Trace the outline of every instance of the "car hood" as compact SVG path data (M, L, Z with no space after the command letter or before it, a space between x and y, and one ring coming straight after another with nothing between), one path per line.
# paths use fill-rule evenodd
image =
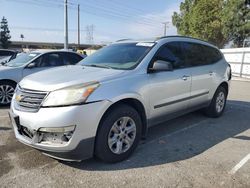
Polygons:
M73 66L65 66L56 68L52 68L52 69L39 72L26 77L19 83L20 87L23 88L32 90L45 91L51 91L55 90L74 85L86 83L94 81L102 82L115 78L125 72L124 70L107 69L103 68L89 67L77 65Z

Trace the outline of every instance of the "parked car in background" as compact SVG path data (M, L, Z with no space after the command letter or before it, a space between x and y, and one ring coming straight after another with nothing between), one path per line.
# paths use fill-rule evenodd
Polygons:
M21 142L35 148L52 157L65 160L82 160L95 156L106 162L117 162L126 159L135 149L139 142L141 137L145 137L148 127L155 125L167 120L198 109L203 109L209 117L218 117L222 115L225 108L231 76L230 66L218 48L206 42L197 39L175 36L177 37L164 37L160 39L149 41L123 41L108 46L89 56L79 63L83 67L75 66L58 68L31 75L25 78L19 83L11 105L10 115L16 137Z
M5 64L14 59L15 59L18 53L18 51L10 50L6 50L0 49L0 65L1 65Z
M36 51L28 53L22 53L14 59L0 67L0 105L9 105L11 101L17 83L24 77L31 74L47 69L59 66L68 65L75 65L84 58L78 54L73 52L65 51Z

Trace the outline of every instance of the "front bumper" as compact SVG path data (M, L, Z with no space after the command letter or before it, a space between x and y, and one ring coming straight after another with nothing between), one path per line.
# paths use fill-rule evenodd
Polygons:
M93 157L95 138L98 126L102 116L110 105L111 105L109 101L101 101L77 106L60 107L50 108L42 108L36 113L17 111L12 103L11 108L9 113L15 134L16 138L22 143L37 149L50 156L58 159L67 160L82 160ZM31 131L35 134L39 131L40 128L56 128L65 127L71 125L75 125L75 129L73 134L70 140L65 144L48 144L40 143L36 140L22 134L18 131L18 127L17 123Z

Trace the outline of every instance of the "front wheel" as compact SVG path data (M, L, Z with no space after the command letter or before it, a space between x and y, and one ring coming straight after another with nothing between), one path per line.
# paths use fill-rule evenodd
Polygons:
M224 88L220 86L216 91L212 100L209 106L205 110L206 115L210 117L216 118L221 116L223 114L226 104L227 97L227 93L225 89L226 88Z
M0 106L3 106L10 105L12 98L13 97L16 85L13 83L5 81L1 81L3 82L0 82Z
M121 105L114 108L108 112L100 124L96 140L95 151L95 155L100 159L105 162L111 162L109 163L119 162L124 160L129 157L132 152L134 151L138 144L141 137L142 124L140 116L137 111L133 108L127 105Z

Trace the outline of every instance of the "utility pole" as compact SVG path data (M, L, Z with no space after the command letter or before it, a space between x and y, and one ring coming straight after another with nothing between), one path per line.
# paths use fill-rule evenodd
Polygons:
M78 4L78 49L80 49L80 4Z
M169 26L167 25L171 22L164 22L162 23L164 26L164 35L165 37L167 33L167 29Z
M93 24L91 25L87 25L86 28L86 42L90 44L92 44L94 39L93 35L94 29L94 25Z
M68 48L68 1L66 0L64 2L65 11L64 9L64 19L65 23L64 27L65 25L64 32L65 32L64 35L65 39L64 44L64 49L67 50Z

